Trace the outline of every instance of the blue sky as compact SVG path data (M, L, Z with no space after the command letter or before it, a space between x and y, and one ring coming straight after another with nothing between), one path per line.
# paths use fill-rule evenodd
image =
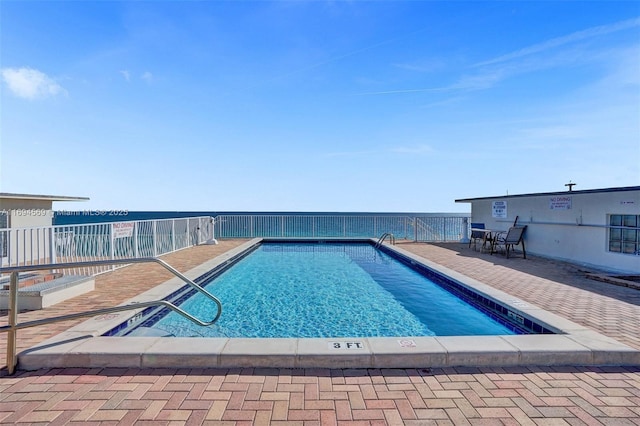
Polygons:
M470 206L453 202L458 198L566 190L564 183L577 182L575 190L640 185L640 3L632 1L484 1L178 1L26 1L0 1L1 114L0 119L0 192L90 196L88 203L56 203L57 209L75 209L387 212L465 212Z

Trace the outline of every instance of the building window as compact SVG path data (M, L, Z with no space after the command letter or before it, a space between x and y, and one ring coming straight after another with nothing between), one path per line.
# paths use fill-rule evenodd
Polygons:
M609 222L609 251L614 252L640 255L640 215L617 215L611 214Z

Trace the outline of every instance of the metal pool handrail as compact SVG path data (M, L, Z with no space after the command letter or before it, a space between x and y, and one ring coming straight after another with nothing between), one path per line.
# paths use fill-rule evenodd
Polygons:
M0 273L11 273L10 280L8 311L8 325L0 327L0 332L7 332L7 354L6 359L8 374L13 375L17 363L16 350L17 330L57 322L80 318L161 305L170 309L198 325L203 326L210 326L218 320L222 312L222 304L216 297L169 265L161 259L153 258L132 258L130 259L120 259L93 261L18 266L14 267L0 268ZM59 269L118 264L151 263L150 262L158 263L173 274L214 302L217 307L217 313L213 320L206 322L200 320L174 305L170 302L163 300L133 303L128 305L112 307L42 319L21 323L17 323L18 305L18 292L19 272L24 272L51 269Z
M376 248L380 247L386 238L389 237L389 239L392 245L395 245L395 236L391 233L384 233L378 240L376 244L375 245Z

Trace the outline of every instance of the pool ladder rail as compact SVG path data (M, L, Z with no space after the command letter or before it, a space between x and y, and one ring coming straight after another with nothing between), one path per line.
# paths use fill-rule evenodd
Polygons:
M204 327L212 325L220 318L222 311L222 304L216 297L169 265L163 260L151 257L152 258L134 258L47 264L29 265L0 268L0 273L10 273L10 281L7 320L8 325L0 326L0 332L7 332L7 354L6 359L8 374L12 375L15 371L17 363L16 347L17 337L17 330L63 321L112 313L156 306L163 306L175 312L194 323ZM18 323L17 319L18 313L18 294L19 272L60 269L64 269L106 265L144 263L154 262L159 264L190 286L210 299L216 304L217 312L212 321L202 321L183 310L172 303L165 300L159 300L144 302L136 302L126 305L105 308L65 315Z
M375 249L376 248L380 247L386 238L389 238L390 243L393 245L395 245L396 241L394 234L390 233L384 233L378 240L375 245Z

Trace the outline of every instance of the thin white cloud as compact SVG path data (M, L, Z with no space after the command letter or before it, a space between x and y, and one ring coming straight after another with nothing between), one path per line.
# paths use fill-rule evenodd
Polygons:
M479 67L503 62L546 51L563 45L620 31L640 26L640 18L636 18L607 25L599 26L576 32L569 35L551 39L492 59L480 62L473 66Z
M574 50L568 49L554 52L541 60L539 55L563 46L640 26L640 17L607 25L594 27L532 45L498 57L476 63L472 67L478 73L461 76L458 81L448 86L427 88L405 89L360 93L359 95L375 95L404 94L426 92L434 93L439 92L480 90L488 89L511 76L588 60L596 60L600 56L595 52L586 53L579 49Z
M553 125L528 128L524 128L520 130L519 137L524 140L551 141L554 143L559 143L560 141L577 140L588 137L590 135L585 134L585 129L583 125L574 124L574 125L565 124L563 125Z
M431 60L426 60L418 62L412 63L397 63L393 65L394 67L408 71L424 73L439 71L445 68L444 62L440 60L433 59Z
M154 77L152 73L148 71L145 71L141 76L142 79L147 82L150 83L154 80Z
M428 30L429 27L414 31L402 36L399 36L383 40L379 42L371 44L361 48L346 52L345 53L330 57L324 60L310 64L306 66L300 67L284 73L275 78L287 78L294 75L328 65L329 64L349 58L377 48L386 45L393 44L420 33Z
M507 76L510 73L503 69L504 70L497 70L468 76L464 76L459 79L458 82L450 86L443 88L443 90L476 90L487 89L492 87Z
M369 92L358 93L357 95L376 95L397 94L415 93L426 92L441 92L449 89L443 88L421 88L419 89L403 89L383 91Z
M119 72L128 83L130 80L130 72L127 70L121 70Z
M356 151L331 152L323 155L330 158L341 157L356 157L376 155L382 154L387 155L390 153L398 154L419 155L429 154L434 152L434 150L431 146L423 144L413 146L400 146L383 149Z
M41 71L26 67L20 68L6 68L2 69L2 77L11 92L18 97L31 100L60 95L66 95L67 91L54 80Z
M428 88L408 89L403 89L384 91L358 93L358 95L378 95L397 94L420 93L430 92L432 93L458 91L479 90L488 89L514 72L513 67L505 67L501 69L484 71L473 75L468 75L460 77L458 81L448 86Z
M435 151L430 145L421 144L420 145L408 147L404 146L390 149L390 151L395 153L402 154L420 155L433 153Z
M380 95L397 94L420 93L430 92L432 93L456 91L471 90L479 90L489 88L493 86L507 75L503 70L497 70L495 71L487 72L474 75L464 76L460 78L457 82L449 86L429 88L407 89L401 89L395 90L359 93L358 95Z
M324 154L324 157L332 158L339 157L347 157L366 156L377 153L380 151L372 150L368 150L370 151L349 151L335 152L331 152Z

